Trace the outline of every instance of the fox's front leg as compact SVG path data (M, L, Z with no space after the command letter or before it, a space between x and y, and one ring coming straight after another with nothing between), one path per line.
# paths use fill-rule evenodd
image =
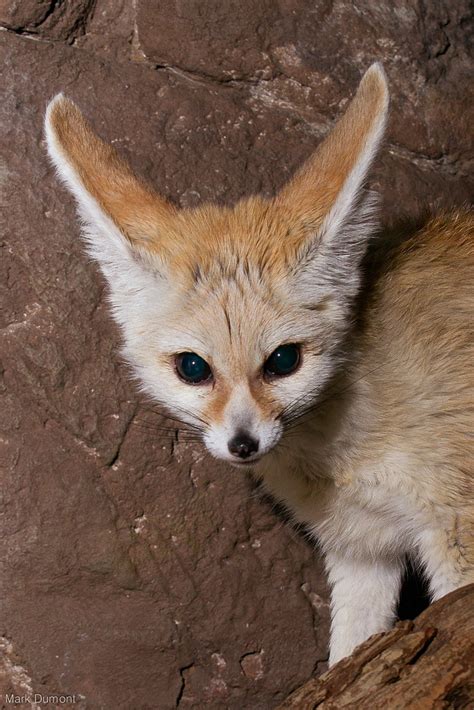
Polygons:
M374 634L391 628L395 619L397 604L401 585L403 562L399 557L361 560L344 555L329 553L326 557L326 566L332 588L331 605L331 625L329 665L332 665L344 657L351 654L355 647Z
M418 542L419 556L429 581L431 601L435 601L450 592L467 584L474 582L474 541L473 526L471 520L462 518L459 514L453 514L451 520L445 520L445 527L438 527L426 528L420 536Z

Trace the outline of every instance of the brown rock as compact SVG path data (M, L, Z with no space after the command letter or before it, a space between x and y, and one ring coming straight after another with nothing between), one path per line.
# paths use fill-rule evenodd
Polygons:
M120 62L128 61L132 59L141 59L140 55L136 52L135 43L136 28L135 23L136 3L129 0L95 0L88 16L85 31L77 37L74 43L76 47L84 49L109 60Z
M245 675L253 680L260 680L264 675L264 652L262 651L256 653L251 653L244 655L240 661L240 664Z
M0 0L0 25L8 29L22 34L55 40L72 41L84 31L88 16L94 5L94 0L74 0L74 2L56 2L52 0Z
M21 30L27 27L32 28L39 26L45 20L54 4L52 0L23 0L21 3L16 0L0 0L0 24L12 30Z
M175 434L175 429L139 400L117 353L119 339L108 312L101 279L84 255L72 202L55 178L42 144L42 120L46 101L62 87L83 106L105 138L116 140L138 169L156 181L165 192L186 201L195 186L209 196L218 184L233 196L246 187L236 176L237 135L225 145L219 139L241 110L237 92L222 96L141 66L123 65L119 71L75 48L32 41L6 33L2 36L4 159L7 171L5 200L8 204L4 259L1 357L3 375L2 430L6 471L3 482L1 609L2 632L35 692L81 694L88 707L172 708L179 697L183 707L223 701L227 707L268 707L305 678L326 654L326 637L313 626L313 609L300 588L306 582L317 595L327 595L321 565L310 548L253 496L247 480L218 464ZM240 662L242 656L264 649L266 675L258 681L244 675ZM208 177L192 175L191 166L208 152ZM305 647L305 658L287 664L288 648L296 648ZM250 175L255 184L259 179L256 165ZM215 653L227 664L215 665ZM214 178L211 163L221 170Z
M3 687L75 694L84 707L124 708L215 707L268 709L325 664L328 625L327 591L320 561L312 549L255 496L248 481L215 462L139 398L118 353L120 339L108 313L103 281L84 255L72 201L56 180L42 145L42 118L47 101L60 89L77 101L98 131L167 196L185 206L209 199L230 203L251 192L274 193L311 152L355 88L361 71L375 58L385 59L393 89L392 129L374 181L384 195L384 216L415 215L426 202L462 202L470 197L467 110L468 71L465 3L440 3L422 19L408 2L396 14L389 4L305 3L301 1L229 5L227 23L220 3L180 3L135 3L85 0L77 3L0 3L0 21L11 30L0 33L2 69L1 145L4 179L2 239L1 388L0 414L3 445L0 604Z
M468 77L471 67L468 25L473 20L469 1L427 3L427 7L406 0L399 2L365 0L357 4L308 0L292 0L284 2L245 0L212 0L204 5L197 0L181 3L178 12L174 1L165 0L157 13L152 2L138 0L136 25L138 45L147 59L159 66L169 66L198 77L227 82L245 82L251 95L263 104L279 106L305 122L307 128L318 134L325 131L328 111L333 118L348 100L348 87L355 86L362 72L374 61L382 61L391 81L393 102L390 138L394 155L405 160L415 158L409 152L418 153L427 163L444 158L445 164L468 158L460 152L468 149L472 160L472 142L467 123L473 96ZM452 130L446 130L448 121Z

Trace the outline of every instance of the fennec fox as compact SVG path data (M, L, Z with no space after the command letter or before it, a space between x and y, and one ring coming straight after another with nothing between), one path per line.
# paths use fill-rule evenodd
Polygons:
M125 353L146 391L199 434L213 456L252 472L268 492L285 506L294 520L304 524L323 548L332 592L331 665L368 637L392 626L406 557L411 557L426 571L432 600L474 580L474 514L472 457L474 262L473 219L461 212L436 218L404 244L394 248L368 292L361 289L364 254L374 226L374 198L363 185L383 135L388 106L388 90L382 67L376 64L367 71L348 110L316 152L275 198L250 197L229 208L208 204L180 211L139 180L111 148L98 138L73 103L59 94L47 108L46 133L49 152L60 176L77 200L90 253L98 261L109 284L113 312L124 333Z

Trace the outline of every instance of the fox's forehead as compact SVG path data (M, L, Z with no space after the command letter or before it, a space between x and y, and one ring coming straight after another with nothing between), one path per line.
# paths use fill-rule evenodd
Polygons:
M214 365L235 374L240 371L249 376L255 368L260 366L262 358L267 356L282 342L294 340L296 336L307 333L305 320L296 307L284 302L283 296L264 279L259 279L254 270L238 267L227 275L212 273L209 277L205 272L197 275L191 286L182 290L175 307L167 315L168 335L166 339L174 350L191 349L211 360Z
M292 251L298 248L299 231L279 209L263 198L250 198L229 209L208 205L192 211L183 212L157 244L157 249L165 250L170 280L178 294L166 316L166 346L171 350L193 350L224 370L248 376L282 343L310 340L315 330L314 306L310 309L297 296L292 286Z
M263 282L267 290L287 273L293 256L304 237L304 228L273 201L258 197L251 197L230 208L207 204L195 209L182 211L176 214L153 240L152 249L164 256L174 276L185 286L190 287L194 284L205 281L208 287L217 286L222 279L234 278L237 286L239 282L252 281L256 284Z

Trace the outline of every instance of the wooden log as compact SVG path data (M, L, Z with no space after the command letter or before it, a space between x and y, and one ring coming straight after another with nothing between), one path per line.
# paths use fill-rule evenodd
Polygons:
M373 636L364 643L349 657L342 660L320 677L310 680L291 694L276 710L329 710L345 708L379 710L439 710L448 708L465 709L474 707L474 583L455 591L431 605L416 620L399 622L391 631Z

